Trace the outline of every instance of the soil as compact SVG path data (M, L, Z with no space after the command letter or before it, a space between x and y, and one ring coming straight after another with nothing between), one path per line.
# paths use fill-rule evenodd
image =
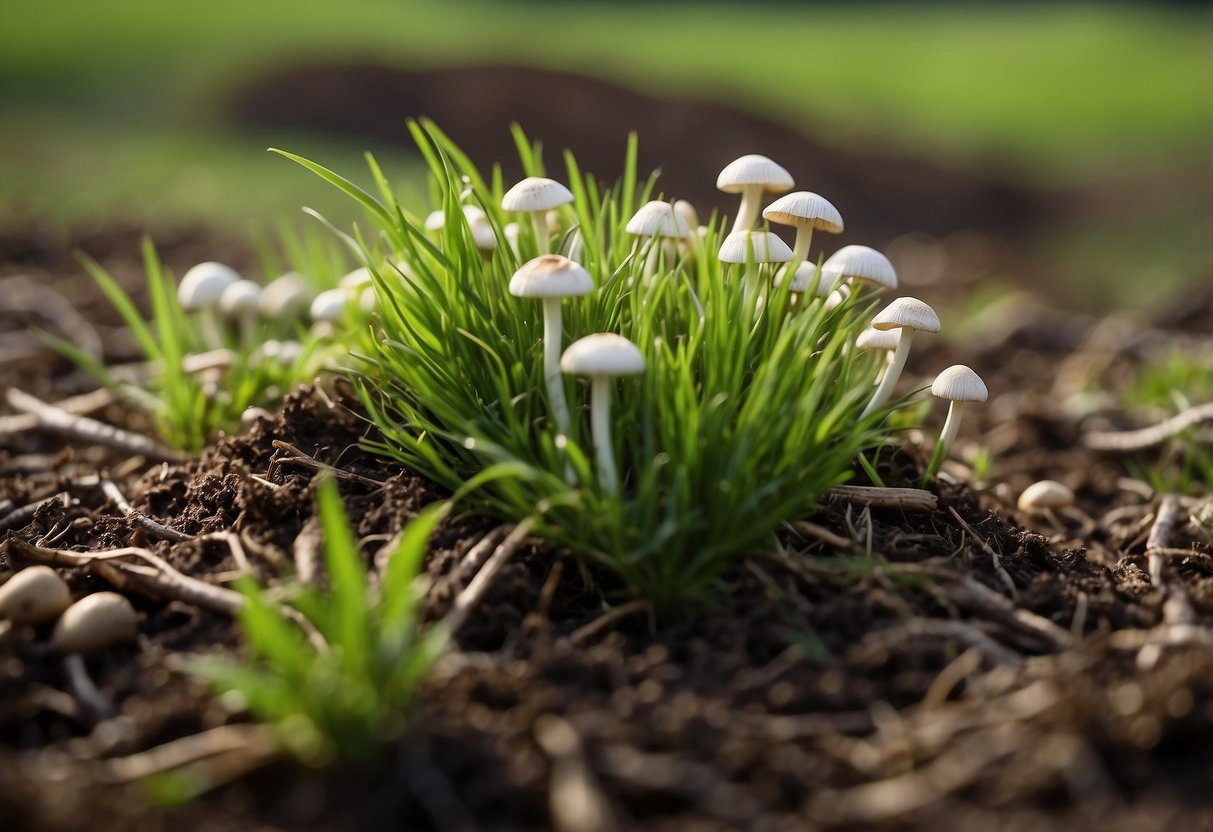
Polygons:
M527 543L504 568L426 684L407 735L377 764L316 771L281 758L182 806L157 808L138 785L116 785L101 776L108 764L217 726L248 722L178 670L184 657L245 650L231 618L194 605L129 593L140 615L139 642L88 661L87 672L118 715L97 721L46 646L46 629L13 628L0 636L0 814L5 829L498 829L502 830L1213 829L1213 754L1213 560L1206 531L1180 523L1166 544L1175 554L1152 577L1144 543L1158 506L1154 495L1127 476L1125 460L1081 449L1084 421L1065 406L1067 368L1081 366L1111 383L1160 344L1147 337L1111 338L1109 325L1030 307L1001 316L1007 326L962 354L937 343L914 357L919 373L962 358L986 377L992 400L968 422L932 512L876 509L830 500L808 525L788 528L773 551L755 553L735 567L715 605L680 622L654 627L643 614L602 618L619 603L608 578L539 543ZM240 567L221 540L158 541L87 478L100 471L114 482L138 512L191 537L237 529L259 580L275 584L312 515L315 470L272 444L278 439L362 479L342 479L341 492L371 566L382 543L442 493L435 486L357 448L368 427L339 385L293 392L280 413L180 464L159 464L29 430L0 436L0 527L5 534L80 552L144 545L188 575L221 584ZM497 523L473 517L445 524L431 541L426 615L441 617L466 579L454 567ZM0 365L0 381L54 400L88 388L79 374L41 352ZM1062 478L1078 492L1080 514L1061 517L1062 531L1013 507L1021 487L1042 477ZM1213 292L1143 331L1165 341L1205 343L1213 308ZM111 356L124 353L110 318L82 282L66 273L50 287L83 307ZM914 485L923 459L912 435L905 448L878 460L887 485ZM62 266L59 253L2 240L7 273ZM101 256L125 282L139 279L124 257L138 247L119 235ZM77 596L111 587L90 570L60 568ZM169 263L202 260L187 233L162 249ZM997 452L988 483L969 484L975 448ZM3 546L0 582L17 566L15 545ZM19 332L29 319L0 317L0 337ZM100 417L137 430L132 414L112 409Z

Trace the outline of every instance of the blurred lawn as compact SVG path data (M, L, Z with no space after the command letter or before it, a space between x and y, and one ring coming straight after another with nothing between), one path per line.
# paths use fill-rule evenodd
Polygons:
M1196 169L1209 159L1213 130L1213 67L1209 10L1118 4L867 5L576 3L366 0L334 4L312 0L218 0L186 5L153 0L82 2L3 0L0 17L0 215L35 211L72 219L109 211L136 217L197 218L228 223L293 211L324 191L287 163L261 153L267 143L283 144L349 170L360 149L308 138L235 134L220 124L221 101L232 85L263 70L304 62L357 59L425 66L507 62L588 73L658 94L717 99L788 123L823 141L915 153L953 166L1010 170L1026 184L1065 185L1140 172ZM409 174L403 125L400 149L376 147L388 170Z

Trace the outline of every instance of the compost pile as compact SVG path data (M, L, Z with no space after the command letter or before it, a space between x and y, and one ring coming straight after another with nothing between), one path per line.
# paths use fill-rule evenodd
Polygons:
M144 547L189 578L219 588L245 573L272 587L287 564L317 549L313 491L321 473L334 476L373 571L376 551L443 490L359 448L370 427L349 388L331 379L292 391L280 411L186 459L160 460L62 436L9 410L0 435L0 579L53 551L78 553L56 565L75 596L117 588L139 612L138 640L88 661L86 685L46 646L50 628L11 627L0 636L0 815L6 828L228 828L655 829L1197 829L1213 824L1208 785L1213 773L1213 561L1203 504L1187 495L1160 495L1132 474L1131 460L1160 452L1092 449L1088 433L1143 424L1136 413L1099 426L1077 405L1087 383L1114 386L1135 366L1175 347L1209 353L1213 294L1147 323L1075 318L1023 301L962 355L938 343L911 359L911 372L961 359L980 370L994 396L962 432L962 444L991 452L990 472L975 486L963 452L947 464L929 499L895 504L838 493L811 520L781 529L778 545L732 567L726 593L709 609L656 628L638 605L604 603L613 578L539 541L523 539L424 684L409 729L387 757L373 765L313 770L248 742L257 727L179 669L188 656L245 651L237 622L219 599L128 583L85 552ZM5 242L5 277L0 387L52 403L89 393L96 384L25 334L26 325L80 332L82 314L111 356L131 355L131 345L78 266L32 234ZM513 527L467 517L445 522L429 542L425 617L440 620ZM147 776L186 766L224 784L181 806L151 808ZM1073 509L1051 518L1017 509L1017 495L1040 479L1061 479L1078 495ZM886 486L917 486L924 459L912 440L878 471ZM139 286L131 234L92 250L129 288ZM84 405L92 417L137 433L149 431L141 416L98 397ZM160 239L164 260L180 270L199 260L199 239Z

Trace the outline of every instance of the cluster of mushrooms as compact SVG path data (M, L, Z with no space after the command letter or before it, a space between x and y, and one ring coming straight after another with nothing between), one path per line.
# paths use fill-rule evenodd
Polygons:
M790 280L789 291L798 296L813 289L828 309L836 307L854 292L898 288L895 270L885 255L865 245L846 245L825 260L820 269L810 255L813 232L842 233L844 221L836 208L822 196L808 191L789 192L795 183L786 169L764 156L752 154L737 159L722 170L716 184L723 192L740 194L741 202L731 231L717 252L720 261L744 268L744 290L760 305L770 282ZM530 214L541 255L521 265L508 286L514 296L542 300L544 327L544 376L556 429L567 434L570 419L561 373L591 377L591 425L600 482L604 490L614 494L619 488L609 434L610 378L644 372L644 358L635 345L613 332L586 335L562 353L561 300L593 292L593 278L577 261L579 253L575 240L568 256L548 253L555 209L574 200L571 192L556 180L529 176L510 189L502 200L503 210ZM855 348L888 351L890 358L862 415L868 415L889 401L907 360L915 333L938 333L940 318L929 305L913 297L900 297L881 310L856 340ZM648 246L643 273L651 274L655 257L664 249L656 243L689 244L706 233L689 202L651 201L642 206L625 226L637 239L637 248ZM949 410L937 447L943 457L957 436L965 403L986 401L989 392L981 378L966 365L954 365L941 372L930 387L933 396L949 401ZM795 227L795 240L791 248L771 230L756 229L760 213L768 223ZM764 208L760 207L765 194L785 194ZM492 236L486 219L468 214L469 226L480 220Z

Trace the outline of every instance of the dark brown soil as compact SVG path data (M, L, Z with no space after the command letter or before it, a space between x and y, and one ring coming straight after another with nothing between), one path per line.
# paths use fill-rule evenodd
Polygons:
M5 829L679 829L1213 829L1213 653L1213 559L1199 529L1180 527L1168 545L1191 553L1168 561L1156 586L1143 553L1151 496L1124 482L1123 461L1076 449L1081 425L1048 398L1065 362L1097 358L1090 321L1050 319L1037 310L964 358L987 377L992 401L967 428L950 474L959 478L976 443L999 449L991 486L940 483L941 509L915 513L830 503L806 526L784 532L779 549L755 554L735 567L715 608L655 630L643 615L624 616L587 631L617 601L608 580L540 544L528 545L504 568L422 693L411 730L386 759L375 765L318 772L279 760L182 807L153 809L138 786L118 787L95 780L105 762L216 726L244 721L175 669L186 655L242 651L238 628L227 617L189 605L131 595L140 615L140 642L89 662L89 673L120 715L97 724L81 709L41 631L16 628L0 636L0 814ZM83 477L105 470L139 511L187 535L238 529L260 580L278 581L312 513L314 469L285 460L274 439L380 484L343 480L341 490L368 558L421 507L443 495L431 485L357 449L365 425L336 389L334 407L308 389L293 393L281 414L181 465L149 465L33 432L0 437L0 526L29 543L55 530L57 547L88 551L135 543L147 546L190 575L217 583L237 567L227 546L215 540L170 543L152 539ZM496 523L466 518L443 527L432 541L427 615L442 615L459 587L451 569ZM1063 534L1013 508L1020 487L1044 475L1067 480L1096 526L1085 534L1068 518ZM890 485L912 485L920 460L911 448L881 459L881 472ZM1207 299L1202 310L1155 322L1171 338L1201 332L1213 310ZM82 388L74 372L43 365L38 390L53 398ZM12 509L63 491L76 499L7 524ZM77 595L107 587L96 575L63 569ZM1142 351L1125 341L1099 372L1111 374ZM938 345L917 357L923 371L957 359ZM599 805L615 824L593 826L575 809ZM23 364L0 381L22 384L31 371ZM16 566L5 546L0 581ZM996 571L995 552L1015 590Z

